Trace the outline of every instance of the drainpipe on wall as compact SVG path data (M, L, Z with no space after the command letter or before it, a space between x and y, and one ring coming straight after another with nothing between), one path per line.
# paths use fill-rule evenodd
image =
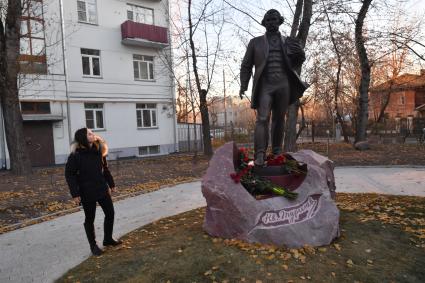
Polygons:
M177 138L177 129L176 108L176 100L175 85L174 76L170 75L172 87L171 85L172 98L173 124L174 145L174 152L178 152L179 151ZM171 5L169 0L167 2L168 9L167 10L168 34L168 39L170 47L170 55L171 71L172 73L174 69L173 58L172 49L171 34L170 27L171 29L170 20L170 13Z
M59 0L60 9L61 31L62 50L63 54L63 64L65 80L66 106L67 104L67 122L68 134L69 142L71 145L72 141L71 118L70 103L69 91L68 86L69 84L67 72L66 54L65 43L65 22L63 12L63 0Z

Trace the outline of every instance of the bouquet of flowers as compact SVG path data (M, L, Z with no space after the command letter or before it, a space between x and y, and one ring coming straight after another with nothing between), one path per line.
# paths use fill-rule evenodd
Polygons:
M298 175L306 175L307 171L307 167L306 164L302 164L290 156L285 154L281 154L277 156L271 155L268 156L266 162L267 166L283 166L288 173Z
M253 158L250 158L250 153L248 149L244 148L240 148L238 152L239 156L239 166L235 173L230 174L230 176L236 183L240 183L253 195L269 194L269 193L285 197L289 199L295 199L298 194L290 191L283 187L275 184L263 177L255 174L253 169L254 167L254 163ZM285 170L292 174L305 174L306 172L302 166L296 160L282 154L277 156L269 156L267 159L267 166L284 166Z

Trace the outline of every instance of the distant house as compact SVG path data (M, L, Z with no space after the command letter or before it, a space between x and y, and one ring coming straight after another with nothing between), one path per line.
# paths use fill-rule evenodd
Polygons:
M249 100L240 100L239 97L234 97L230 96L225 99L222 97L216 97L212 98L209 104L209 118L212 128L220 128L224 127L226 123L228 127L234 126L240 128L249 128L248 124L255 122L255 112L251 109Z
M382 106L385 102L386 98L390 92L390 99L384 113L386 117L391 119L420 117L425 118L425 69L422 69L419 75L413 74L404 74L399 76L392 80L383 83L371 89L369 95L369 119L376 119L379 115Z

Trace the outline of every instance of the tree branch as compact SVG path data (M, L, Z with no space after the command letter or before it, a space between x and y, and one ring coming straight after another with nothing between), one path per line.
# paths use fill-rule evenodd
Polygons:
M306 42L310 27L310 22L312 15L312 0L304 0L303 13L302 21L301 22L299 28L298 35L297 33L297 38L301 40L302 46L305 47Z
M258 24L261 25L261 23L256 19L246 12L236 7L228 2L229 1L224 0L224 4L225 3L234 9L244 14L250 18Z
M297 1L293 21L292 23L290 36L293 37L295 37L298 29L301 15L302 11L303 4L303 0L299 0L301 1Z

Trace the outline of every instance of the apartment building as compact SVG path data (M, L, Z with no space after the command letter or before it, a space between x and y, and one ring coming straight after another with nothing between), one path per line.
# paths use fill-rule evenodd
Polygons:
M24 131L33 166L41 166L65 163L69 152L69 146L75 131L82 127L88 127L103 137L108 142L110 150L110 158L166 154L177 151L175 105L173 81L171 74L171 55L169 29L169 4L167 0L25 0L29 3L23 8L20 65L21 77L19 82L21 107L24 123ZM0 163L3 168L7 167L8 156L3 127L0 126Z

